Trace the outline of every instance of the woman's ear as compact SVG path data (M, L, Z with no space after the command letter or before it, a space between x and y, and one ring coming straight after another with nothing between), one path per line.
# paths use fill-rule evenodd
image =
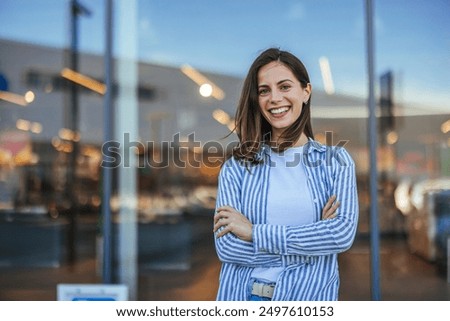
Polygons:
M308 83L304 89L304 93L305 93L303 101L306 104L309 100L311 95L312 89L312 87L310 83Z

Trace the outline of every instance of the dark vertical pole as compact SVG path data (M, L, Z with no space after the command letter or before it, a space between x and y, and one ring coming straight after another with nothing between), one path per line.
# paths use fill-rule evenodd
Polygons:
M105 96L103 113L104 123L104 144L112 140L113 109L112 106L112 67L113 19L112 15L113 9L113 0L106 0L105 25L105 34L106 36L104 64L105 72L105 82L107 89ZM112 168L103 167L102 170L103 175L102 186L102 207L103 229L103 283L112 283L112 234L111 213L110 202L112 186ZM106 148L106 154L102 154L104 159L109 158L109 150Z
M370 151L370 229L371 251L371 291L373 300L380 300L380 286L379 237L378 214L378 192L377 163L377 120L375 112L376 105L375 101L374 80L374 52L373 17L373 4L371 0L366 0L367 43L368 84L369 95L368 99L369 117L368 132Z
M74 135L72 143L72 151L69 156L67 170L68 168L67 183L67 191L70 204L69 220L68 243L68 258L70 263L74 262L76 258L76 242L75 238L76 232L76 228L77 204L75 187L76 173L76 161L79 147L77 140ZM78 72L78 15L77 0L71 0L70 4L71 28L71 42L70 65L71 69ZM70 129L72 130L73 134L78 136L78 88L76 84L72 82L70 88L70 112L68 116Z

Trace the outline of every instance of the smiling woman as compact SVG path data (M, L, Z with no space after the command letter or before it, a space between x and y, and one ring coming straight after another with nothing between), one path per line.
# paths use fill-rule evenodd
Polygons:
M311 92L311 84L302 85L289 68L279 61L274 61L261 68L258 74L258 83L259 104L262 113L267 122L271 125L272 129L271 133L272 135L271 140L276 143L282 139L282 133L297 121L302 113L303 105L307 105ZM302 135L303 145L306 141L306 136ZM301 143L295 141L294 145Z
M364 238L369 232L368 170L365 27L364 1L341 0L338 7L333 1L265 0L230 1L190 0L151 1L129 0L0 0L0 210L13 204L20 211L38 206L48 207L51 220L81 219L80 229L64 229L64 238L83 241L80 251L77 242L63 242L61 254L79 252L77 263L91 262L108 251L95 251L99 222L109 222L99 212L107 206L107 191L100 184L109 185L114 193L124 190L118 185L126 181L137 198L137 218L149 213L156 223L168 222L169 231L193 224L191 243L180 243L176 232L172 242L159 242L158 253L169 253L166 246L177 243L181 267L185 262L186 248L192 247L190 271L165 271L167 278L152 272L157 282L140 280L148 275L140 267L159 266L167 260L145 255L145 260L122 260L139 265L139 299L215 299L216 295L217 261L211 236L212 204L199 204L194 197L198 188L215 191L222 157L238 142L239 147L220 173L218 207L217 253L224 266L219 299L240 298L251 267L251 277L270 281L278 276L273 299L302 298L297 293L313 296L288 278L287 270L302 273L299 279L325 296L321 281L336 285L333 251L340 251L351 243L356 216L352 161L343 148L324 147L317 142L344 146L356 162L361 211L358 232ZM395 206L392 192L398 181L450 176L449 106L450 96L450 44L448 40L450 1L409 1L407 6L401 1L377 1L375 14L376 74L392 74L392 114L389 109L388 131L379 134L381 235L402 234L408 225ZM54 298L53 271L43 278L37 268L39 285L23 281L20 272L9 294L4 294L5 284L0 284L0 298ZM182 222L173 223L173 215L154 216L154 207L138 200L150 193L151 199L164 201L183 210L182 202L169 202L180 195L189 202ZM105 137L108 127L124 152L114 149L110 156L122 156L121 168L137 166L135 174L119 175L109 158L102 162L102 150L117 142ZM274 48L261 56L239 99L246 72L262 47L286 48L298 54L305 67L287 53ZM346 291L345 278L355 270L353 263L340 265L343 282L340 299L359 299L359 292ZM71 22L78 21L78 67L71 66ZM1 192L10 182L11 170L19 183L17 193ZM74 16L70 6L76 1L93 14ZM133 242L136 230L122 234L122 241L148 248L145 243ZM323 279L302 276L326 266ZM102 173L106 163L114 173L111 185ZM92 90L104 92L107 68L112 73L106 96ZM76 278L82 284L93 279L84 273ZM340 207L322 212L331 196L331 203ZM330 265L306 263L316 259L329 260ZM112 50L106 50L106 36L112 36ZM125 201L122 208L132 211L134 202ZM72 111L78 110L78 126L70 125L75 122ZM133 272L118 262L118 271ZM270 287L254 285L258 290L271 292ZM136 279L128 278L130 287L136 289ZM113 3L112 20L106 9ZM122 243L113 241L114 253ZM49 294L42 297L43 282ZM108 105L116 111L105 112Z
M310 117L311 87L306 69L302 62L291 53L274 48L270 48L259 55L252 65L245 80L236 115L236 131L239 138L239 144L228 161L224 163L220 173L214 227L216 251L222 264L217 300L309 300L338 300L339 278L337 255L349 249L355 237L358 219L358 206L355 167L350 155L341 147L326 147L314 141Z
M305 144L308 138L314 139L311 123L310 101L312 90L307 70L301 61L289 52L279 50L274 47L265 51L252 65L245 81L236 115L236 132L241 142L238 149L233 150L234 156L255 163L260 162L252 157L259 149L263 142L282 151L286 148L300 144Z

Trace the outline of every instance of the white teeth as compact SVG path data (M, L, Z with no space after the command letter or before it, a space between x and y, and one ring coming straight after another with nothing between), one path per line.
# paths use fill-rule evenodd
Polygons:
M270 113L275 114L279 114L284 112L288 110L290 108L286 107L279 107L281 108L272 109L271 108Z

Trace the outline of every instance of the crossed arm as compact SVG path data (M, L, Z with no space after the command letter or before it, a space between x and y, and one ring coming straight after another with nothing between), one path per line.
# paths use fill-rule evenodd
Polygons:
M243 241L253 242L253 237L252 232L253 228L253 224L241 213L231 206L222 206L218 208L214 217L214 224L213 233L217 232L216 237L219 238L229 233L231 233ZM336 217L336 211L340 204L336 199L335 194L329 198L322 211L322 220L331 219Z
M284 256L311 255L324 255L341 252L349 248L352 243L356 230L358 214L358 207L354 166L353 162L337 171L333 187L329 192L334 194L323 207L321 220L304 226L282 226L263 224L253 224L245 215L242 209L247 208L240 203L241 190L238 177L239 172L232 166L223 172L219 180L219 189L216 212L214 219L214 229L217 253L221 261L254 266L280 266Z

